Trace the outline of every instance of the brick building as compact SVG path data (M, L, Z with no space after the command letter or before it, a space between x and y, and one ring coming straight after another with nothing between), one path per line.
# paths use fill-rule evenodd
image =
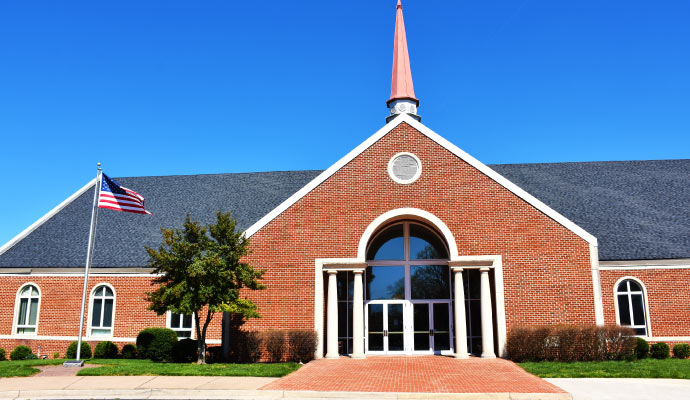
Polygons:
M144 293L151 290L152 273L144 246L157 247L161 242L160 228L180 227L187 213L203 223L213 222L216 211L232 211L252 245L248 262L265 271L265 291L246 294L258 304L262 318L245 323L243 330L315 329L319 338L318 356L397 354L447 354L491 357L504 355L506 337L515 326L543 324L620 324L634 327L637 334L651 341L690 342L690 160L494 165L488 167L422 124L414 93L401 8L398 3L390 113L386 125L325 171L298 171L205 175L117 178L120 183L144 195L153 216L137 216L103 209L99 215L92 272L90 276L84 331L88 341L133 342L139 330L152 326L170 326L182 337L195 336L190 317L171 314L160 316L146 309ZM44 354L63 353L69 342L76 339L94 179L0 249L0 348L27 344ZM209 329L209 345L232 341L229 316L217 316Z

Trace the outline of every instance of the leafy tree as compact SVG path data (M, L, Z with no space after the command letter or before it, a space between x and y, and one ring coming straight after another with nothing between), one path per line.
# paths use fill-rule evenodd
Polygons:
M198 363L205 363L206 346L205 342L207 329L215 313L227 312L243 318L259 318L256 305L250 300L240 297L240 289L260 290L266 287L259 282L264 271L257 271L247 263L241 261L243 257L249 254L248 242L243 233L236 230L236 220L228 213L218 212L216 223L203 228L198 221L193 221L187 216L182 229L162 229L163 243L158 250L146 247L149 257L149 264L160 276L154 279L154 283L159 285L156 290L147 294L150 309L161 315L168 311L186 315L194 315L198 342ZM201 312L203 308L207 310L205 321L201 321Z

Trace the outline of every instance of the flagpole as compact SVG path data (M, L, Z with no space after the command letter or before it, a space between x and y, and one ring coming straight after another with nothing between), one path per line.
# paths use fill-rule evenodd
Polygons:
M100 190L102 177L101 164L97 163L97 176L94 193L92 213L90 226L89 237L86 260L85 265L84 280L80 316L78 342L77 346L76 359L81 366L84 362L79 362L81 358L81 350L84 321L85 307L87 295L88 277L89 269L92 262L98 211L98 197Z

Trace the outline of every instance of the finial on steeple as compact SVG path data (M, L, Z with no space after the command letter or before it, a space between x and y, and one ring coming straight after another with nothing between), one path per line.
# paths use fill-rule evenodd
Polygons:
M419 100L415 97L405 30L401 0L398 0L396 8L396 21L394 41L394 50L391 93L390 99L386 102L390 110L390 115L386 120L387 122L394 118L399 114L406 113L421 121L421 117L417 116L417 109L419 105Z

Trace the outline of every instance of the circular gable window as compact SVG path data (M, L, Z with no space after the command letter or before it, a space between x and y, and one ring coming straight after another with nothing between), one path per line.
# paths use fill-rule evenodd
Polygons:
M390 159L388 166L388 172L391 178L396 182L402 184L409 184L418 179L421 174L421 162L414 154L408 153L398 153Z

